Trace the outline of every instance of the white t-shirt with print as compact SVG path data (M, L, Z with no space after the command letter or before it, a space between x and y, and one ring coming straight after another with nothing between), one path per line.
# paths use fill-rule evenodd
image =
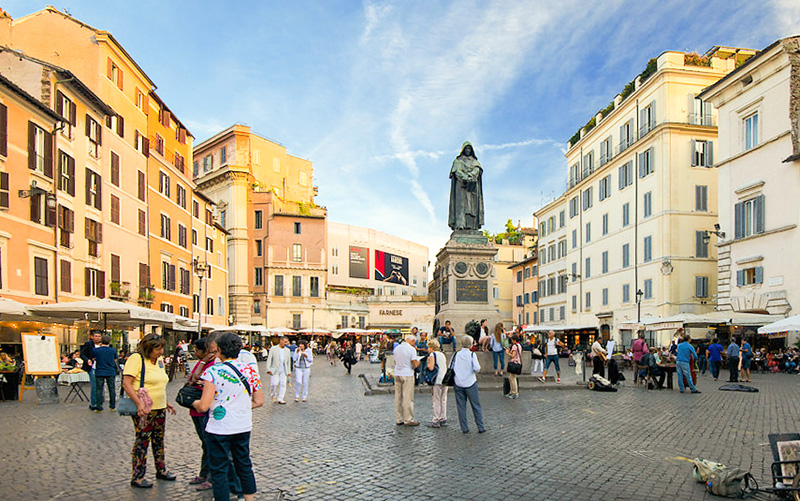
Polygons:
M206 428L207 432L219 435L230 435L252 431L251 396L233 369L224 363L214 365L205 370L200 379L211 382L215 388L215 395L209 410L209 418ZM231 360L227 362L236 367L247 380L251 389L251 393L261 389L261 383L258 373L249 365L236 360Z

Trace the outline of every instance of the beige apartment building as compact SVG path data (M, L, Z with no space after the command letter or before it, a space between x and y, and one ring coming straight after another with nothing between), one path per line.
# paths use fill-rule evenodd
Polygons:
M507 267L512 275L512 287L511 292L513 300L512 318L515 325L525 326L538 324L538 274L538 233L535 223L533 228L519 228L524 236L522 246L524 252L520 259Z
M254 290L256 281L254 259L257 244L255 238L255 210L262 210L262 218L268 216L264 209L255 209L253 205L265 203L285 204L301 215L321 211L313 202L316 189L312 184L313 170L311 162L288 154L284 146L253 133L248 126L235 125L194 146L193 175L199 191L216 204L218 221L228 233L228 262L229 320L236 324L249 324L266 320L266 299L265 281ZM263 200L265 194L271 194L271 203Z
M566 314L568 269L567 256L566 196L562 194L534 213L534 220L539 221L537 253L538 263L537 287L538 311L538 325L566 325L567 319Z
M797 176L800 159L800 63L797 56L800 45L800 36L778 40L757 54L724 78L704 90L699 97L712 103L719 112L719 151L716 164L719 182L719 236L712 235L719 253L717 309L725 311L780 314L790 314L800 303L800 266L795 253L800 247L800 181Z
M191 249L192 261L189 265L192 275L192 288L193 294L191 318L199 319L203 326L228 326L234 319L229 315L228 286L227 231L221 226L214 214L217 208L213 202L195 189L192 193L191 218Z
M666 317L680 313L701 313L713 310L716 291L716 247L708 244L707 233L717 222L717 173L715 168L717 113L711 104L696 97L699 92L735 69L736 65L751 55L754 51L716 47L704 55L669 51L650 61L646 69L570 140L566 154L569 176L562 207L550 206L536 214L540 222L555 230L542 239L539 273L547 273L548 294L552 288L566 300L566 324L593 328L606 339L613 336L624 345L630 345L631 325L643 317ZM666 331L651 333L660 342L665 342L671 333ZM540 311L544 305L544 294L540 294ZM543 263L558 262L556 269Z

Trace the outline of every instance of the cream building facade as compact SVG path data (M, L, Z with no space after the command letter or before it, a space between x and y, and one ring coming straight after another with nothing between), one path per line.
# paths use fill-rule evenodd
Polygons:
M798 176L800 155L800 37L789 37L775 42L724 78L704 91L700 97L709 101L719 110L719 150L717 165L719 180L719 226L724 235L717 243L719 255L718 282L718 309L727 311L781 314L788 314L800 306L800 265L795 254L800 247L800 183Z
M666 317L679 313L701 313L713 310L716 291L716 248L705 240L717 221L717 178L714 166L717 114L710 103L697 99L697 94L735 69L737 63L752 55L752 51L716 47L705 56L667 51L649 62L647 69L606 108L595 116L568 145L567 160L569 178L562 206L537 212L541 226L555 217L553 235L547 237L547 258L541 246L540 269L549 281L554 275L556 295L564 294L567 324L596 327L603 338L614 337L624 345L630 345L632 330L619 328L636 322L640 317ZM670 332L653 333L666 339ZM543 265L553 258L557 266Z
M567 244L566 199L565 195L561 195L534 213L534 218L539 222L538 235L538 320L538 324L553 325L565 325L567 320L566 306L567 276L568 271L567 258Z

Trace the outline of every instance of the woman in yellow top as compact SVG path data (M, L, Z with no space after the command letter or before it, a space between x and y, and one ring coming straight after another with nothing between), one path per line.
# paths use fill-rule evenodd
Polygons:
M135 429L135 440L132 452L132 474L131 485L140 488L150 488L153 484L144 478L146 471L146 458L148 445L152 440L153 454L157 470L156 478L171 481L176 479L175 475L167 471L165 462L164 439L166 411L174 415L177 411L167 402L166 389L168 378L164 366L163 355L166 342L162 336L148 333L138 344L138 352L131 355L125 363L122 386L129 397L137 404L138 416L132 416ZM139 390L143 364L144 366L144 393Z

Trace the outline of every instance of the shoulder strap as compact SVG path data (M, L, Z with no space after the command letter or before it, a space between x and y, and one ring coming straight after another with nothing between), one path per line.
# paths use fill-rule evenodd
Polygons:
M145 373L145 361L144 357L140 354L142 361L142 367L140 377L140 388L144 387Z
M251 395L251 389L249 384L246 379L241 373L238 369L229 362L225 361L224 364L229 367L236 373L239 378L241 383L244 385L248 395Z

